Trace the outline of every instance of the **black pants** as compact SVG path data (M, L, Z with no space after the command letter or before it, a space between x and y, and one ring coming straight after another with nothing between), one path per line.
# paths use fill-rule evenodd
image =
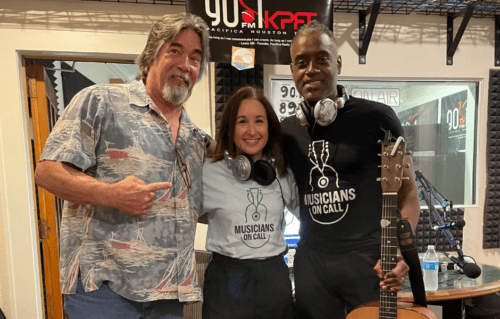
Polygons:
M205 273L203 313L203 319L286 319L295 318L291 283L288 269L282 254L263 260L243 260L231 258L214 253Z
M380 251L376 249L370 252L352 251L341 254L333 254L315 250L301 244L297 249L294 259L295 293L298 319L344 319L349 312L359 305L365 302L379 300L379 278L372 270L380 256Z

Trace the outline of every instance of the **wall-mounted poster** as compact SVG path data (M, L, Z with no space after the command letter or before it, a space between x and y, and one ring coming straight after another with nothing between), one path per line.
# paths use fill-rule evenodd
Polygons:
M289 48L296 31L303 25L313 20L317 20L329 27L333 28L333 0L315 1L303 1L299 0L281 1L259 0L186 0L186 11L200 16L207 24L210 30L211 62L231 63L232 47L255 48L255 64L290 64Z
M441 98L441 123L446 123L447 125L450 140L449 143L450 151L465 151L466 141L466 135L467 121L466 117L467 97L467 90L465 90L460 92Z
M446 179L446 183L443 188L447 196L457 202L462 202L464 197L464 193L452 185L464 185L465 181L465 167L466 145L467 121L466 112L468 92L465 90L460 92L446 96L441 99L441 123L445 124L445 128L448 132L449 139L445 159L446 165L443 172Z

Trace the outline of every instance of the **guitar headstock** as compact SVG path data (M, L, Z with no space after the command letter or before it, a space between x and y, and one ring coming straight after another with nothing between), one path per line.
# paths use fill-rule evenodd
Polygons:
M384 141L382 142L381 155L381 178L380 178L382 189L384 193L397 192L401 186L403 177L403 170L405 166L404 161L406 153L406 143L403 137L401 135L395 142L391 140L390 132L387 132Z

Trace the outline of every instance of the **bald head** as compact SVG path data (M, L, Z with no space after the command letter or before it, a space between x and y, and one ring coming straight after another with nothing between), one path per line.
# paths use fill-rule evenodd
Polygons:
M314 105L318 101L327 97L333 99L337 98L337 80L341 70L342 63L341 58L337 51L337 45L331 31L318 22L313 21L301 28L294 39L290 48L291 58L291 70L296 87L299 92L310 105Z

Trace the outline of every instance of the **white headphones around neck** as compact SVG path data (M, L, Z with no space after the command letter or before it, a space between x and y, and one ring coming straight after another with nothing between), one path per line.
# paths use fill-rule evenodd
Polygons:
M337 98L333 100L329 98L325 98L317 102L313 108L312 106L314 119L319 125L323 126L327 126L331 124L336 119L337 113L338 108L342 108L345 104L345 103L349 98L344 87L340 85L337 85ZM312 121L310 107L306 100L303 100L296 106L295 111L296 116L302 126L309 126L309 120Z
M250 156L246 154L237 155L234 159L229 155L228 151L224 151L224 160L226 164L232 171L234 177L241 181L246 181L250 179L256 181L259 185L268 186L276 179L276 170L274 166L274 158L268 159L262 159L254 162Z

